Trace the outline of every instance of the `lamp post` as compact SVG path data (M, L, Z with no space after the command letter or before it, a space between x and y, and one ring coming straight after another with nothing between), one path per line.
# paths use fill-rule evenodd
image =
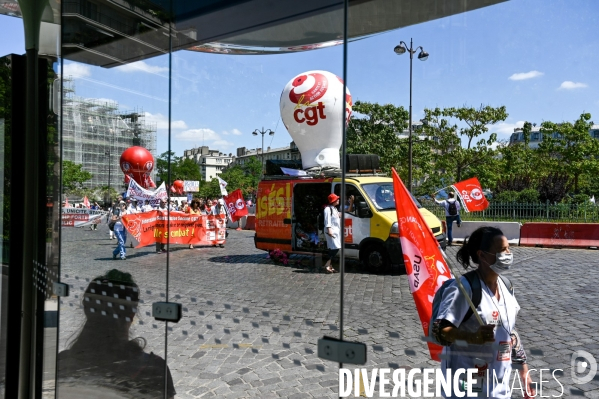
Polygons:
M419 48L420 52L418 55L418 59L422 61L426 61L429 55L427 52L426 53L421 45L415 49L413 47L413 42L411 37L409 49L405 42L401 41L399 45L395 46L394 51L397 55L403 55L407 50L410 54L410 73L409 106L409 160L408 183L408 188L411 194L412 192L412 172L413 168L412 159L412 64L413 56Z
M271 136L275 134L275 132L269 129L264 130L263 126L261 131L257 129L251 134L255 136L259 134L263 135L262 136L262 148L261 153L262 171L262 175L264 175L264 135L268 133Z

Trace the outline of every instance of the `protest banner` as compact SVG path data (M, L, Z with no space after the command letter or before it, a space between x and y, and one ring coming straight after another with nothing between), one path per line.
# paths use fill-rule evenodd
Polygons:
M184 183L184 192L199 192L199 188L200 182L198 181L192 181L186 180L182 183Z
M167 200L168 194L164 182L154 191L149 190L145 189L134 180L132 178L129 182L129 186L126 195L127 198L136 199L142 206L147 199L150 205L157 207L161 199Z
M157 243L167 244L167 239L172 244L212 245L225 243L226 233L226 215L205 215L191 214L175 211L167 212L155 210L148 212L134 214L122 215L123 226L138 242L138 248Z
M102 218L106 216L108 212L99 210L95 210L83 208L64 207L61 208L62 212L62 226L69 227L81 227L88 226L92 224L101 224Z

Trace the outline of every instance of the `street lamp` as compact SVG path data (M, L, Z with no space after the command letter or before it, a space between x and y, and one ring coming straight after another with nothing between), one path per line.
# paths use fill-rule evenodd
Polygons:
M397 55L403 55L407 50L410 54L410 82L409 105L409 160L408 183L408 188L411 194L412 192L412 171L413 167L412 162L412 64L413 56L419 49L418 59L425 62L428 58L429 54L420 46L415 49L413 47L413 42L411 37L409 49L405 42L401 41L399 45L395 46L394 51Z
M262 174L264 174L264 135L268 133L271 136L275 134L275 132L269 129L265 130L264 130L263 126L261 131L257 129L251 134L255 136L259 134L263 135L262 136L262 149L261 154L262 170Z

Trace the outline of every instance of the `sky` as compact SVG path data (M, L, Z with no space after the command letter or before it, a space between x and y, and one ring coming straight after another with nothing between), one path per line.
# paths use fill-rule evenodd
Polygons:
M423 108L491 105L507 107L508 119L489 128L505 141L515 128L527 121L539 124L544 121L573 121L583 112L590 112L599 122L599 36L595 27L599 25L599 2L592 0L513 0L482 9L388 32L353 42L348 45L347 84L354 100L402 105L407 108L409 104L409 56L395 54L392 49L402 40L423 47L430 55L427 61L413 60L413 99L414 121L423 117ZM275 136L265 136L265 147L283 147L293 141L280 119L279 102L281 92L287 83L298 74L310 70L327 70L339 76L343 75L343 55L341 46L284 55L225 55L178 51L172 56L172 121L171 148L180 156L184 150L203 145L234 155L237 147L258 148L262 138L251 135L252 131L263 128L275 130ZM104 98L117 101L122 109L144 112L147 120L158 124L158 153L168 150L168 55L129 65L108 69L64 61L65 75L73 75L77 95L88 98ZM22 20L0 15L0 55L24 52Z

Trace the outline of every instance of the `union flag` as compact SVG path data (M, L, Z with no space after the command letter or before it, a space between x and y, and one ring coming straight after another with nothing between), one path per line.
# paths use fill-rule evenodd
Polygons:
M441 252L439 245L432 232L425 222L411 196L395 170L393 169L393 182L400 241L406 270L408 277L410 290L413 296L425 336L428 336L430 319L432 315L432 302L437 289L447 280L453 278ZM442 350L441 346L428 342L429 351L432 359L438 361Z
M238 221L242 216L248 215L248 210L245 203L241 190L237 189L229 194L228 196L223 196L225 203L231 219L234 222Z
M474 177L457 183L455 183L452 187L458 195L464 205L464 209L468 212L482 211L488 208L489 203L483 193L482 188L477 178Z

